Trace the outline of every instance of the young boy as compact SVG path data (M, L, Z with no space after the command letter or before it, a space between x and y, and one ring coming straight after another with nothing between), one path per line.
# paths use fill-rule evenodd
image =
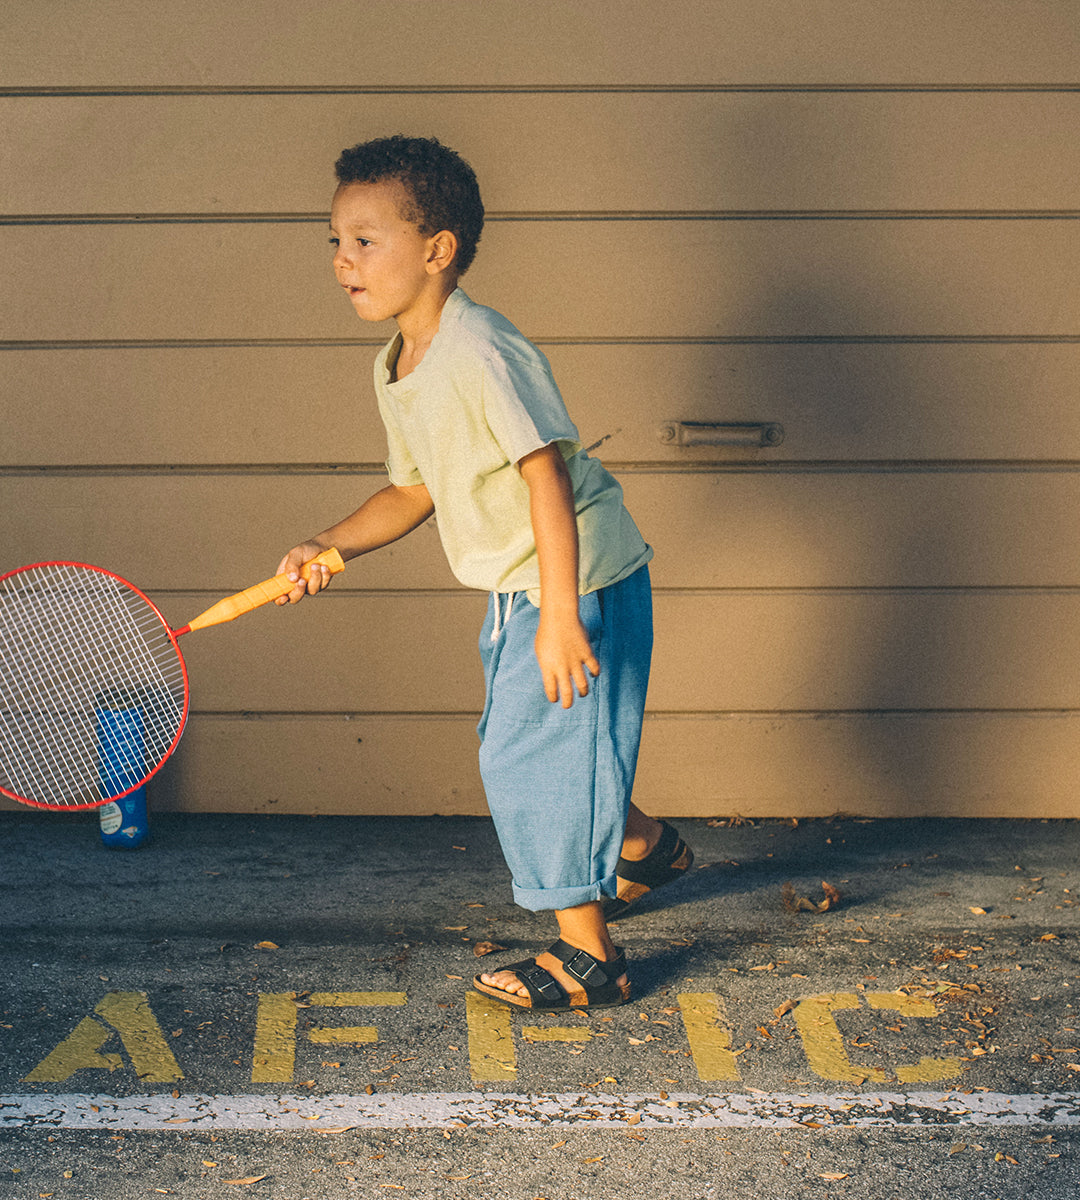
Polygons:
M624 1003L631 994L624 953L612 943L606 920L645 893L686 873L693 856L671 826L651 819L630 803L653 639L647 561L653 556L623 505L619 483L584 452L543 355L497 312L473 303L457 285L476 253L484 213L474 172L458 155L433 139L390 137L361 144L341 153L331 217L334 274L362 320L396 320L399 332L378 356L374 370L377 399L388 437L388 484L345 519L288 552L278 568L297 583L282 605L319 592L330 578L317 567L305 585L298 568L331 545L347 560L393 542L435 515L449 562L460 582L492 593L480 644L487 688L479 758L487 800L513 880L515 901L530 910L554 910L561 935L548 952L475 977L475 988L506 1003L532 1009L600 1008Z

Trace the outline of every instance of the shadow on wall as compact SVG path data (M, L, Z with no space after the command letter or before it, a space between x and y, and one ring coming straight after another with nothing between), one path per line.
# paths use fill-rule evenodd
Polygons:
M987 601L953 587L985 581L985 566L977 579L964 578L956 563L971 564L970 548L962 543L969 521L955 521L953 506L964 504L965 477L925 473L910 461L901 469L886 462L922 457L927 449L909 423L921 421L926 380L902 374L911 362L904 345L833 344L765 348L760 359L760 413L786 412L787 442L772 459L778 462L807 444L837 465L790 464L778 468L774 498L784 491L783 475L810 484L799 493L829 499L829 509L804 522L809 529L829 527L827 567L811 545L795 576L785 579L783 563L775 563L778 588L804 583L809 572L828 571L817 583L827 591L804 603L805 618L787 645L804 663L784 676L815 680L806 690L816 711L832 715L846 734L804 740L839 758L804 773L796 758L789 763L790 778L779 783L788 798L802 795L807 777L835 779L832 808L904 816L934 812L944 787L954 787L968 775L969 721L940 711L978 707L987 695L985 677L1004 647L988 640L980 609ZM831 261L828 277L801 275L797 264L780 263L767 281L758 280L758 310L739 323L759 335L944 334L945 329L910 329L906 305L898 304L895 324L889 320L889 298L897 284L887 263L853 259ZM763 97L744 131L764 174L777 179L790 157L793 169L805 167L807 145L829 140L815 122L816 106L786 107L787 126L768 113L769 99ZM826 159L817 159L812 196L845 197L859 188ZM881 167L889 130L861 129L871 160ZM962 381L938 377L933 386L937 396L964 396ZM852 298L874 294L875 312L862 312ZM772 811L771 797L758 796L755 804ZM837 207L860 208L858 196ZM1007 702L1007 686L991 691Z

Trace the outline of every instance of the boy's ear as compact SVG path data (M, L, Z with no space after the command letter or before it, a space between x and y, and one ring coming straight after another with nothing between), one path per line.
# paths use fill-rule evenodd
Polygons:
M450 267L456 261L458 246L458 240L455 234L448 230L443 230L433 236L429 241L427 268L429 274L438 274Z

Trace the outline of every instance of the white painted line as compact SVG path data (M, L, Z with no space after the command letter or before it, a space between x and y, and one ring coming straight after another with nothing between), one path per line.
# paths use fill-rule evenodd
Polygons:
M576 1092L563 1094L435 1093L309 1096L285 1095L150 1095L119 1097L100 1095L0 1094L0 1128L118 1129L123 1130L305 1130L340 1131L345 1128L447 1128L467 1126L525 1129L589 1126L651 1129L795 1127L815 1123L825 1126L943 1126L986 1125L1080 1126L1080 1093L1023 1094L938 1092L826 1094L734 1093L703 1095L690 1093L606 1095Z

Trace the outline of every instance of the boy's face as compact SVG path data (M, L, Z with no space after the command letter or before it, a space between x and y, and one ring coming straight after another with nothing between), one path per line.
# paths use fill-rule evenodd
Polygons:
M339 186L333 199L330 223L334 271L339 284L346 290L357 314L367 322L406 318L418 310L430 289L434 275L430 268L433 239L425 237L416 226L402 216L410 197L398 179L371 183L350 183Z

